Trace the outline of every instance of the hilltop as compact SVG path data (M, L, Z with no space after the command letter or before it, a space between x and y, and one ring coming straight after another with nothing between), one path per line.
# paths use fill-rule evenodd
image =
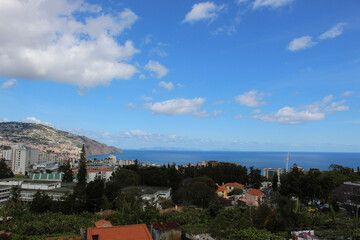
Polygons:
M55 129L55 128L40 124L16 122L0 122L0 145L9 146L16 144L20 144L32 147L44 151L64 152L75 156L78 155L83 144L85 144L87 156L114 153L122 153L122 150L118 148L104 144L84 136L73 134L68 132Z

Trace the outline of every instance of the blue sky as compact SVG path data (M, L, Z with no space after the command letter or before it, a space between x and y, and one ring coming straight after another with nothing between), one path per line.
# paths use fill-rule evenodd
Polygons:
M150 148L158 147L176 149L260 151L323 151L360 152L360 2L356 0L342 1L279 0L181 1L152 0L123 1L105 0L101 1L61 0L0 0L0 121L19 121L40 123L87 136L111 145L127 149Z

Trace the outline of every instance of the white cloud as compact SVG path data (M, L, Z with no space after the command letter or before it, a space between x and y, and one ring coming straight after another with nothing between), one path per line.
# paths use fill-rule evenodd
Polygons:
M1 85L1 88L5 89L13 87L17 82L17 80L15 79L10 79L8 80Z
M234 97L235 101L243 105L250 107L257 107L263 105L267 104L266 103L263 99L264 93L259 93L255 90L250 90L252 91L246 92L243 94L238 95Z
M293 0L255 0L253 3L253 8L255 9L263 7L267 7L276 8L282 7L289 4L293 2Z
M114 39L126 29L130 28L138 18L130 9L126 9L119 13L112 15L103 12L99 6L88 4L81 0L76 1L58 0L54 1L48 0L38 1L32 0L26 1L14 0L12 1L2 1L0 5L0 72L3 76L33 80L50 80L62 83L66 83L88 88L103 84L108 84L114 79L129 79L138 72L135 66L128 63L132 56L140 51L133 46L132 41L126 40L122 46ZM92 17L88 17L82 21L78 20L75 15L77 12L91 13Z
M212 33L213 35L217 35L221 33L225 33L229 36L230 36L237 32L235 24L231 24L229 25L224 25L220 27L219 27L214 31Z
M138 106L134 103L128 103L126 106L129 108L135 108Z
M143 136L151 136L152 134L148 132L140 130L132 130L128 132L125 132L126 135L131 136L138 136L136 137Z
M190 12L187 13L185 18L183 21L183 23L187 22L191 24L201 20L208 20L212 21L216 18L218 17L218 12L224 8L224 4L219 6L217 5L212 2L206 1L208 2L203 2L195 4L193 6Z
M216 117L217 117L223 114L223 111L221 110L217 110L213 111L213 116Z
M142 99L146 101L150 101L154 98L153 97L141 96Z
M27 118L23 118L19 121L23 122L32 123L40 124L41 122L42 121L34 117L25 117Z
M7 118L3 118L2 122L9 122L9 119Z
M159 79L163 77L168 74L168 69L164 66L159 63L159 62L151 60L149 60L149 62L145 65L145 69L149 71L154 72Z
M343 29L346 24L347 23L342 22L337 24L334 27L320 35L319 38L320 40L329 39L329 38L331 39L336 37L342 34L343 33Z
M183 88L185 86L182 84L178 83L177 86L179 88Z
M349 96L355 94L355 91L346 91L342 94L345 96Z
M206 111L202 111L200 110L201 106L205 103L206 99L202 98L198 98L190 99L180 98L182 99L173 99L161 102L151 103L144 104L143 107L152 111L153 114L158 114L171 116L176 115L190 115L198 117L209 117L209 115Z
M257 114L262 113L262 110L260 109L256 109L252 111L251 114Z
M345 103L345 100L342 100L338 102L333 102L329 105L325 107L323 111L324 111L324 113L328 114L340 111L345 111L349 110L349 106L342 105Z
M243 117L243 115L239 114L241 115L234 116L234 119L242 119Z
M334 96L330 95L325 97L320 101L315 102L309 105L307 105L301 109L297 109L293 107L289 107L287 106L280 109L275 113L271 113L266 115L261 115L261 114L253 116L253 118L259 119L266 122L278 122L284 124L299 124L304 122L324 120L327 114L330 114L339 111L345 111L349 109L349 107L342 104L346 101L343 100L338 102L331 102Z
M317 42L313 42L311 36L304 36L302 37L296 38L291 41L287 48L288 50L292 51L296 51L309 48L317 44L315 43Z
M140 74L142 75L139 75L139 79L143 80L147 78L146 77L144 74Z
M168 82L162 81L158 83L158 86L165 88L170 91L170 90L174 89L174 84L172 82Z
M234 1L238 4L241 4L247 2L249 0L236 0Z

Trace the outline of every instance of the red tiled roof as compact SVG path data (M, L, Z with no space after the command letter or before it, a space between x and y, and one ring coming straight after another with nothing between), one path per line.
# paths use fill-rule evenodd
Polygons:
M100 220L94 223L96 227L112 227L112 226L111 222L104 220Z
M100 171L105 172L105 171L109 172L113 172L113 170L104 168L99 169L96 171Z
M181 227L175 222L171 222L163 223L165 222L161 222L159 223L151 223L151 226L155 229L159 231L172 230L177 229L181 229Z
M103 211L94 213L99 216L106 217L116 213L116 211L112 210L105 210Z
M250 190L246 193L254 196L259 196L264 195L264 193L257 189L252 189Z
M94 240L93 237L94 236L98 235L100 240L153 240L149 231L145 224L140 224L136 225L132 225L120 226L108 227L92 228L88 228L87 231L88 240Z
M227 190L226 187L222 186L218 186L218 188L216 192L219 192Z
M232 187L240 187L240 188L245 186L236 182L232 182L234 183L226 183L225 186Z

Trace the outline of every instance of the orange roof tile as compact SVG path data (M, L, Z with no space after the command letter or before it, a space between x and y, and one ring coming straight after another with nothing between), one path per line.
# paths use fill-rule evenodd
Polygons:
M112 227L112 226L111 222L104 220L100 220L94 223L96 227Z
M217 192L219 192L227 190L226 187L222 186L218 186Z
M234 183L226 183L225 186L232 187L240 187L240 188L245 186L236 182L232 182Z
M87 231L88 240L94 240L93 237L94 236L98 235L99 239L104 240L153 240L149 231L145 224L139 224L137 225L132 225L120 226L108 227L92 228L88 228Z
M250 190L246 193L254 196L259 196L264 195L264 193L257 189L252 189Z
M113 172L113 170L104 168L99 169L96 171L100 171L105 172L105 171L109 172Z

